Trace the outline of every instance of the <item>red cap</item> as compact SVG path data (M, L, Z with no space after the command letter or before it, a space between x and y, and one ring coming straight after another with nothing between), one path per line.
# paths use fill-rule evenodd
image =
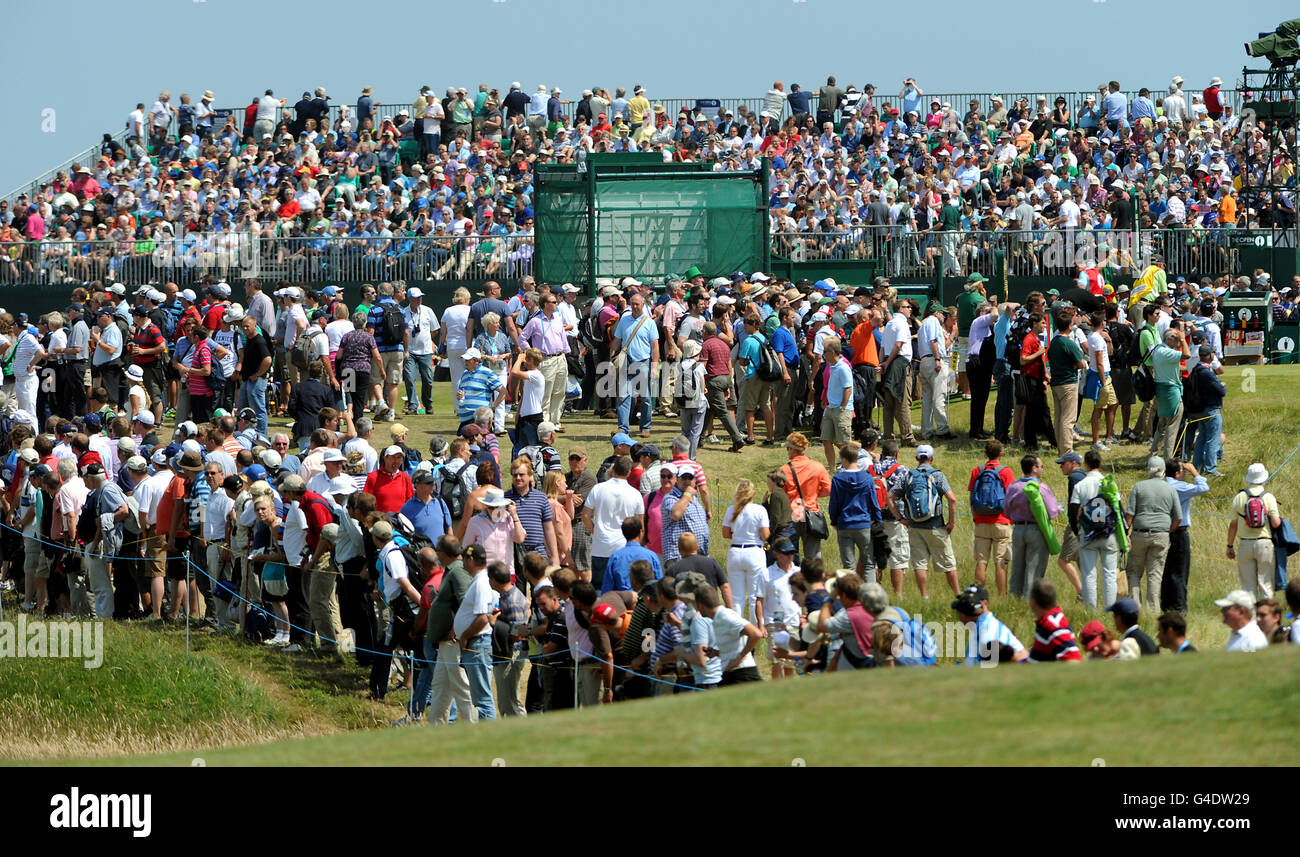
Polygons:
M1105 627L1100 621L1093 620L1084 625L1080 632L1079 637L1084 646L1085 650L1090 652L1100 644Z
M594 621L604 624L613 624L620 612L611 604L607 603L600 603L594 607L592 617Z

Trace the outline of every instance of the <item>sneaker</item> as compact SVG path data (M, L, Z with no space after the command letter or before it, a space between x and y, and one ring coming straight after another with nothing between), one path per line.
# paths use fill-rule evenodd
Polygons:
M776 445L776 441L772 439L768 439L761 442L761 446L766 447L773 447Z
M1110 450L1110 446L1109 446L1103 441L1100 440L1092 444L1092 448L1102 452L1106 452Z
M744 441L738 442L732 444L728 451L734 453L740 452L744 450L745 446Z
M751 436L746 436L744 439L744 445L754 445L757 441Z
M265 645L276 647L287 647L290 643L289 637L287 635L283 636L278 635L268 640L264 641Z
M283 649L284 652L289 653L298 653L304 651L303 647L299 644L294 643L286 646Z
M711 444L721 444L722 442L716 435L712 434L705 438L706 443Z
M650 431L648 429L640 431L639 436L642 438L649 438L652 436Z
M1087 439L1087 435L1082 431L1078 425L1075 425L1072 430L1074 435L1076 438Z

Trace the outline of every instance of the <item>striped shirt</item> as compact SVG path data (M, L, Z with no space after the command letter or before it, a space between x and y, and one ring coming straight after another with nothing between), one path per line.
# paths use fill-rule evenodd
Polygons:
M1030 659L1036 661L1081 661L1082 657L1069 623L1060 606L1050 610L1037 620L1035 628L1035 638L1030 654Z
M481 363L473 372L467 371L462 374L459 389L464 394L457 406L458 416L461 421L471 421L478 408L490 406L503 385L497 374L488 369Z
M1024 647L1011 631L989 611L978 617L974 624L974 631L969 635L965 663L969 666L978 666L985 662L995 662L1000 648L1006 645L1016 652L1023 651Z
M526 625L529 621L529 608L528 601L518 587L512 586L500 595L499 607L501 612L498 621L505 621L512 625Z
M670 622L665 618L657 632L655 646L652 658L652 666L657 666L660 660L677 646L682 639L682 627ZM671 609L666 612L681 620L686 612L686 605L684 601L678 600Z
M709 527L704 508L696 501L691 502L680 520L672 520L672 509L684 493L676 487L672 492L664 497L661 507L662 525L661 539L663 552L661 557L665 563L679 559L678 538L683 532L692 532L699 542L699 554L707 556L709 547Z
M697 461L687 458L684 454L679 456L675 453L672 463L678 473L680 473L683 467L689 468L694 474L694 484L698 490L707 490L707 480L702 465Z
M544 524L554 519L552 507L544 493L538 490L531 490L523 495L512 489L505 493L505 498L515 501L517 514L526 534L523 546L527 550L535 550L549 558L546 547L545 530Z

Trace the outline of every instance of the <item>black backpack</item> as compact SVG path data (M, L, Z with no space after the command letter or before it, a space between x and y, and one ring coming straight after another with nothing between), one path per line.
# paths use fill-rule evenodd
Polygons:
M1107 322L1106 327L1114 349L1111 358L1112 367L1130 367L1134 365L1135 336L1132 328L1127 325L1116 322Z
M395 536L400 539L399 548L406 562L409 579L417 591L421 591L428 579L421 566L419 558L420 551L426 548L434 548L433 540L416 531L411 521L400 513L388 515L394 530Z
M454 522L458 521L463 515L467 498L470 491L465 480L466 474L472 472L470 464L466 464L452 476L444 466L443 471L443 478L439 488L439 497L447 506Z
M400 308L394 303L384 305L382 318L381 329L385 345L399 345L403 343L406 326L404 317Z
M756 377L763 381L770 382L782 379L784 376L782 362L784 358L778 354L766 338L760 337L759 356L755 369Z
M98 518L99 490L88 493L76 525L76 537L81 544L89 544L94 541L98 534Z
M1204 403L1197 380L1197 374L1201 370L1201 366L1197 364L1182 382L1184 413L1189 416L1201 413L1204 409Z

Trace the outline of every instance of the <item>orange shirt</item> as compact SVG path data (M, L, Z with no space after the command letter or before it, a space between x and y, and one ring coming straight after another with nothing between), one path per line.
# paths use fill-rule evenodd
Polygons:
M1235 225L1237 218L1237 204L1236 199L1230 196L1225 196L1220 203L1219 212L1219 223L1225 225Z
M810 459L805 455L798 455L780 467L787 478L784 488L792 503L796 500L801 498L805 508L814 511L819 511L818 498L829 496L831 487L831 479L825 467L820 463ZM795 479L791 477L791 466L794 470L802 493L800 498L800 491L796 490Z
M160 500L157 515L157 533L164 535L170 534L174 510L176 503L184 503L186 496L186 482L181 476L174 476ZM183 510L175 536L184 537L190 534L188 529L189 515Z
M878 351L874 336L875 329L869 320L864 320L855 327L850 337L850 344L853 356L853 365L867 364L873 366L880 366Z

